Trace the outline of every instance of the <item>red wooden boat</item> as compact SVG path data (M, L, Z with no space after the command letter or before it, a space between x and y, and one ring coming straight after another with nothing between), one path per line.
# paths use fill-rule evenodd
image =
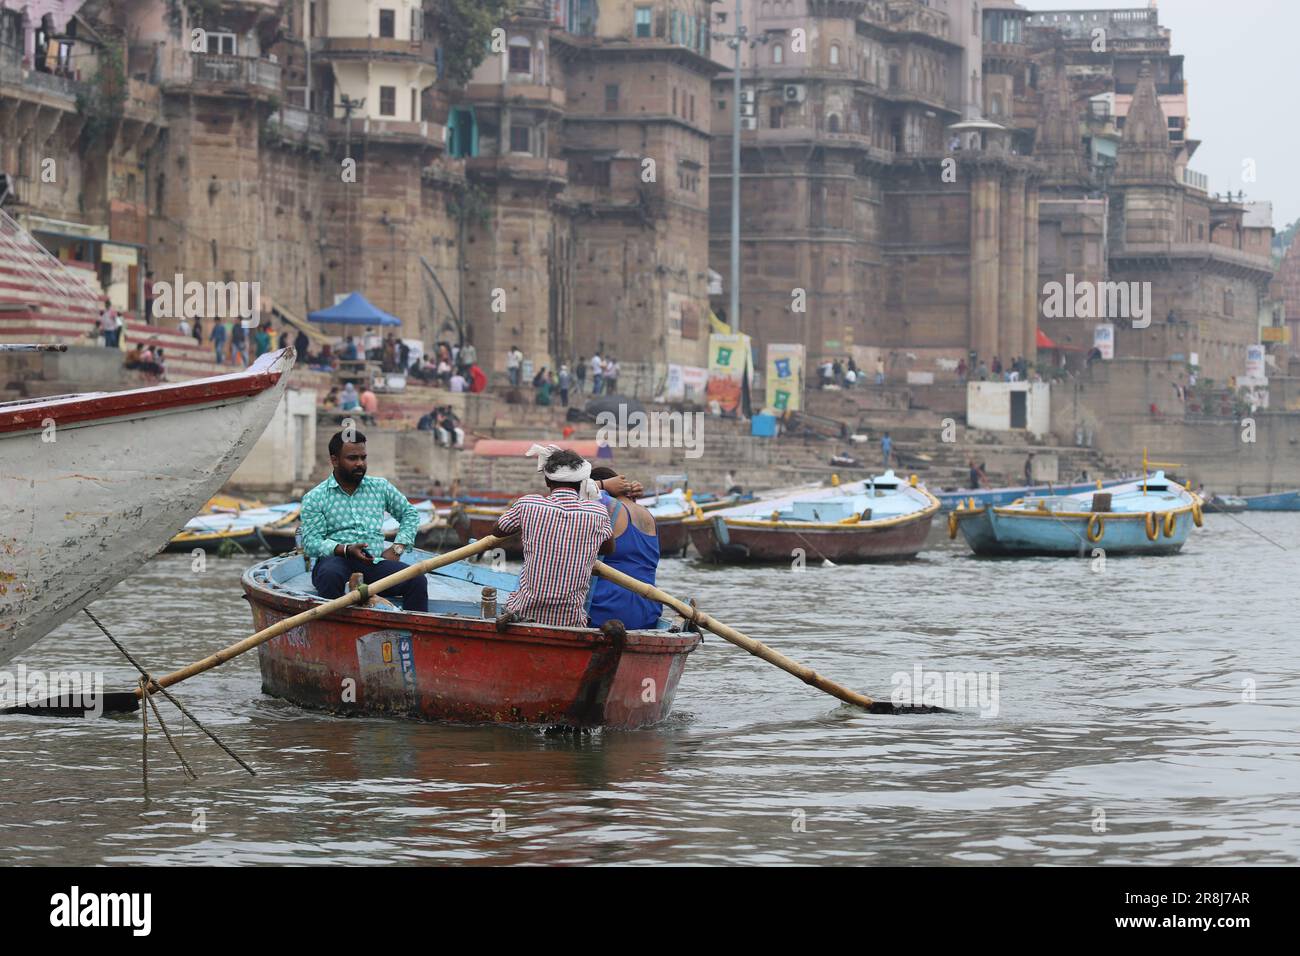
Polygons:
M513 625L502 635L481 614L481 588L495 586L501 604L517 584L517 576L462 562L427 576L431 605L428 614L358 606L301 625L258 647L264 692L304 706L345 714L400 715L441 721L528 723L582 727L636 728L656 723L668 715L689 653L699 644L698 634L633 630L620 642L592 629L571 629L534 624ZM244 573L243 586L258 630L319 604L301 554L267 559ZM415 550L402 558L409 564L430 556Z

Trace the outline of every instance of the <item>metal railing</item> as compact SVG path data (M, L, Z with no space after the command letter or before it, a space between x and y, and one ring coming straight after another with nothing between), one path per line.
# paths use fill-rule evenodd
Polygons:
M281 66L277 63L262 58L195 53L192 61L193 81L233 86L252 86L278 93L280 87Z

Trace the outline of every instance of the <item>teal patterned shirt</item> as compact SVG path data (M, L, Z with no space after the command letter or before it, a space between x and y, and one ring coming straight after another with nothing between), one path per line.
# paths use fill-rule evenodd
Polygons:
M365 544L373 559L378 562L387 545L382 532L385 510L400 522L395 544L413 545L419 524L419 512L387 479L365 476L352 496L345 492L332 474L303 497L300 520L305 555L316 558L332 556L337 545Z

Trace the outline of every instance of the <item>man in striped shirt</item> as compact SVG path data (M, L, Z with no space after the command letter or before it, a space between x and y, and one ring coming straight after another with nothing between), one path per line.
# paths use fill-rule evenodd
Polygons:
M497 630L502 631L511 623L524 620L551 625L576 628L586 626L585 605L596 555L612 553L615 544L608 512L598 499L599 490L590 479L591 465L574 452L535 445L528 454L537 455L550 493L526 495L517 500L498 520L492 534L503 538L521 533L524 561L518 589L512 593L504 613L497 619Z

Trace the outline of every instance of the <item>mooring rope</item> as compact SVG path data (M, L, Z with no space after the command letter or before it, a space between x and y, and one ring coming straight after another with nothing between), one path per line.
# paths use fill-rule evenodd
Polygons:
M159 692L227 754L252 776L257 774L252 768L201 722L165 688L149 677L147 672L126 649L105 627L88 608L83 608L84 612L132 665L148 683L141 686L142 700L151 700L153 692ZM147 733L147 713L144 719ZM142 710L148 709L142 703Z

